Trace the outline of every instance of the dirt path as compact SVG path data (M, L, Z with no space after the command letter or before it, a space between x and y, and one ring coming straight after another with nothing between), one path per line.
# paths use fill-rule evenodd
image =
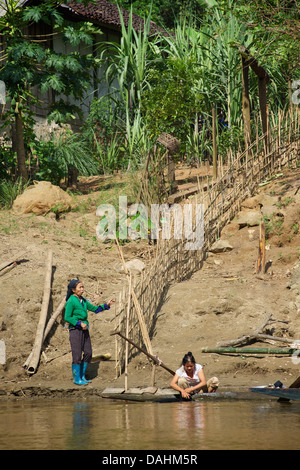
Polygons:
M175 370L185 352L192 351L197 361L204 365L206 376L217 375L222 388L247 388L251 385L273 383L279 379L287 385L299 375L299 365L288 356L236 356L200 353L202 347L215 347L218 342L233 339L256 329L271 312L276 320L283 320L272 325L269 334L300 340L300 285L299 248L300 198L299 181L300 171L286 172L261 188L257 198L245 202L242 214L259 211L268 216L267 260L270 266L266 274L256 276L255 267L258 251L259 230L258 225L241 227L236 218L222 231L221 239L230 243L232 250L221 253L210 253L202 268L188 280L170 287L166 301L159 312L152 344L153 350L168 367ZM112 357L109 361L96 363L90 366L90 374L94 381L83 390L73 385L71 375L71 357L67 330L61 317L51 332L36 375L27 376L22 366L31 351L35 336L43 292L46 256L49 249L53 251L54 268L51 311L55 309L65 294L68 280L74 277L82 279L86 288L85 295L96 304L117 296L126 282L116 247L101 243L95 238L95 227L98 221L95 215L96 204L104 200L104 191L95 190L92 194L79 196L80 210L68 213L56 219L54 214L43 216L24 215L18 216L11 212L1 212L0 240L2 249L0 263L17 253L24 252L23 261L1 278L2 298L0 308L0 339L6 344L6 365L0 365L0 396L29 396L43 394L57 396L82 393L92 395L99 394L107 386L124 386L124 377L116 378L114 338L109 335L114 328L114 308L98 316L90 314L91 332L94 354L110 353ZM129 366L129 386L148 386L151 381L151 366L145 356L138 354ZM148 265L152 249L145 240L125 244L123 250L126 261L138 258ZM168 387L171 377L164 369L157 367L156 384L161 387ZM106 203L110 190L117 196L126 190L117 182L114 186L113 179L105 193ZM257 342L254 346L266 346Z

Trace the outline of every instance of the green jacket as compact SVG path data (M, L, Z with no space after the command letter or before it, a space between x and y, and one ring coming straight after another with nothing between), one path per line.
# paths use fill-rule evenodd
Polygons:
M97 313L104 310L108 310L109 308L106 304L99 306L95 306L90 303L85 299L83 297L79 298L73 295L71 295L67 301L65 305L65 321L69 323L70 327L76 327L78 322L82 322L89 325L88 318L87 310Z

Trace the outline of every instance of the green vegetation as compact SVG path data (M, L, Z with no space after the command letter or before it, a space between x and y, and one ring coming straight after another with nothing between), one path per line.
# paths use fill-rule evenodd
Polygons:
M39 4L20 8L15 0L0 3L8 14L0 19L0 36L6 38L7 46L1 57L0 79L5 82L10 105L8 111L2 115L3 127L16 129L12 136L12 145L8 136L2 143L0 168L1 192L0 206L10 207L12 194L7 196L9 184L18 180L43 179L58 184L67 177L70 170L75 170L80 175L105 174L118 170L139 169L162 132L168 132L181 141L180 157L188 161L210 159L212 151L212 108L217 109L218 123L217 141L220 155L225 162L229 149L233 152L244 148L244 137L242 109L242 65L239 47L243 45L271 77L267 86L269 115L273 125L278 122L278 112L292 108L292 83L300 77L298 66L299 40L298 36L299 14L296 1L255 0L254 2L216 0L153 0L151 6L147 1L121 0L117 4L131 11L129 23L126 27L123 21L121 42L97 43L97 54L78 54L76 47L80 44L92 45L99 30L88 23L69 24L58 10L54 0L48 0ZM107 94L94 100L78 134L63 130L57 138L54 134L46 142L34 134L33 119L29 104L34 102L33 87L42 93L53 92L57 96L48 112L48 119L62 125L82 116L80 106L68 103L68 97L79 104L90 87L92 71L95 67L103 67ZM26 33L26 27L38 22L54 25L53 34L61 34L70 47L66 54L54 52L49 45L36 41ZM257 76L249 70L249 92L252 132L261 131ZM145 18L143 31L135 31L132 22L132 12L139 14ZM151 21L155 21L164 31L154 36L150 33ZM62 94L66 100L59 99Z

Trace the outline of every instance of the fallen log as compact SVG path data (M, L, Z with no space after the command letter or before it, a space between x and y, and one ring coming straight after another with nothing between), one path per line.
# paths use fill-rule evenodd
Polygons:
M6 274L12 270L13 268L17 266L17 264L15 261L14 263L9 265L5 268L0 271L0 276L2 276Z
M30 375L35 373L39 363L42 346L44 338L44 333L48 310L51 292L52 270L52 252L53 251L49 250L47 259L46 264L46 274L45 278L43 298L39 321L37 327L36 336L33 348L29 356L23 366Z
M290 348L286 349L276 348L248 348L246 347L242 348L225 347L221 348L202 348L201 352L204 353L211 353L226 354L230 353L243 354L270 354L289 355L293 355L296 350L297 352L297 349Z
M24 252L17 254L13 259L9 259L11 260L5 262L0 265L0 271L1 271L11 265L15 263L23 256L24 256Z
M285 323L287 322L283 320L277 320L272 318L272 313L266 317L266 318L262 324L258 329L253 332L244 335L240 337L235 339L217 343L216 347L231 347L240 346L251 343L256 340L261 341L269 342L280 341L285 343L292 344L296 340L278 337L270 335L264 334L263 331L266 326L270 324L279 321Z

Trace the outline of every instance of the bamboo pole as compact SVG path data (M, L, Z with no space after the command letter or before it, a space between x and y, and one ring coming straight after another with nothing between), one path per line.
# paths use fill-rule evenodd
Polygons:
M131 295L132 281L132 277L130 273L129 285L128 300L127 312L126 321L126 337L128 337L129 333L129 322L131 303ZM129 390L128 389L128 359L129 345L126 341L125 358L125 391Z
M222 348L202 348L201 352L204 353L216 353L221 354L226 353L249 354L272 354L289 355L293 355L294 352L299 350L292 348L287 349L277 348L236 348L224 347Z
M51 250L49 250L46 263L46 274L45 278L43 298L39 321L38 323L34 345L32 351L24 365L24 367L28 373L33 374L36 372L39 363L42 346L43 343L45 326L47 317L49 304L51 293L52 271L52 259L53 255Z
M136 295L134 289L133 291L133 287L131 287L131 295L137 312L140 325L143 338L145 345L147 349L150 354L153 354L150 340L146 326L140 306ZM116 241L119 252L122 262L125 274L126 274L129 283L129 279L130 275L125 262L119 243L116 236L115 237Z
M260 222L259 233L259 251L257 263L257 268L256 272L258 273L262 272L263 274L265 271L265 224L262 220L262 222Z
M161 362L157 357L152 355L146 351L142 348L141 348L135 343L129 339L127 338L118 331L114 331L116 332L112 332L111 335L118 335L125 340L131 344L135 347L142 352L150 359L156 364L160 366L166 370L171 374L174 375L175 373L174 371L170 369Z
M66 301L64 296L64 298L61 301L55 312L54 312L49 320L45 329L43 340L43 342L44 342L52 327L57 318L62 312L65 306Z
M216 110L215 105L212 110L212 126L213 146L213 178L216 179L218 174L217 167L217 123Z

